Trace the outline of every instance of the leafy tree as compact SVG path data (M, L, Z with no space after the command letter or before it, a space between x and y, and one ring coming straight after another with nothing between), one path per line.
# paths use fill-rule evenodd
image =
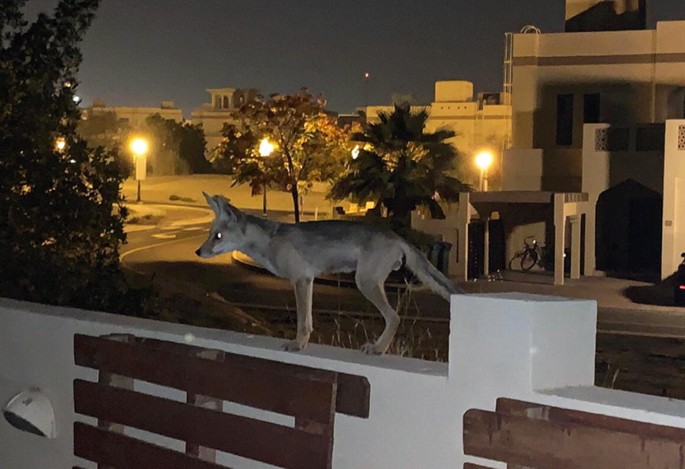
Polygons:
M84 116L79 121L77 125L77 132L87 143L92 148L96 148L100 146L115 153L119 159L119 164L128 171L133 171L133 162L129 156L125 153L120 153L119 149L125 144L132 129L126 121L117 118L116 113L111 111L101 112L95 112L91 111L88 116Z
M91 111L87 117L84 117L78 122L77 129L78 134L86 140L91 147L101 146L105 148L111 149L121 144L121 142L126 140L126 137L131 130L127 122L117 118L116 113L112 111L96 112Z
M155 113L146 119L146 125L153 140L153 149L157 154L158 160L173 164L173 173L183 172L176 166L181 162L193 173L204 173L211 172L211 165L205 158L206 141L201 125L195 125L188 123L179 123L171 119L166 119Z
M342 170L343 154L348 155L351 147L349 139L350 128L338 128L333 118L325 113L325 101L312 95L304 88L298 92L290 95L273 94L266 100L260 97L246 104L232 114L230 123L225 124L222 133L224 137L216 164L233 172L236 184L248 183L251 187L253 195L261 192L264 186L275 185L291 193L296 223L300 221L300 195L308 190L314 182L330 180ZM260 141L267 137L275 146L274 153L267 158L261 157L258 150Z
M211 165L205 157L206 149L206 141L203 128L200 124L192 124L188 122L184 122L178 126L176 131L179 135L179 155L188 165L192 174L196 174L209 173L213 172Z
M364 132L354 134L352 138L360 143L358 157L348 162L347 169L332 187L329 195L334 199L339 200L348 197L358 201L375 200L378 213L384 207L395 226L409 226L411 211L421 205L427 206L434 217L445 218L437 199L457 200L459 192L470 189L467 185L451 175L458 154L455 148L445 140L456 136L451 130L439 130L433 133L425 133L425 127L428 114L424 111L411 113L409 105L395 105L393 112L379 114L380 122L369 124Z
M119 267L119 248L125 240L123 221L126 213L119 190L125 175L117 160L115 151L99 147L91 149L75 130L81 114L73 100L77 86L75 76L81 57L78 46L98 7L99 0L60 0L52 15L40 14L31 25L23 17L22 10L25 0L4 0L0 15L0 264L0 295L38 302L123 312L129 307L136 308L123 293L128 289ZM64 144L60 149L55 146L58 140Z

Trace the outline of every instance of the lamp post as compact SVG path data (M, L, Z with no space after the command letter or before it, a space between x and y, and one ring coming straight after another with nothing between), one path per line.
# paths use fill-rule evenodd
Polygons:
M129 147L134 156L135 168L136 171L135 176L137 183L137 197L136 202L141 203L141 181L146 178L146 157L149 147L147 140L140 138L135 138L130 143Z
M487 150L485 150L478 153L475 158L476 166L480 169L479 188L480 191L487 192L488 188L487 171L491 165L494 159L492 152Z
M266 158L272 154L274 150L274 146L265 136L260 142L258 151L261 157ZM267 191L267 187L266 180L264 180L263 185L263 216L267 218L267 197L266 193Z

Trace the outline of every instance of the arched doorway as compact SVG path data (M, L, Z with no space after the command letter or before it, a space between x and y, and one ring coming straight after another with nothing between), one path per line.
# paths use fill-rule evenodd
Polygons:
M648 275L660 272L662 227L662 195L632 179L628 179L600 194L596 208L596 258L597 268L606 272L610 275L621 277L631 277Z

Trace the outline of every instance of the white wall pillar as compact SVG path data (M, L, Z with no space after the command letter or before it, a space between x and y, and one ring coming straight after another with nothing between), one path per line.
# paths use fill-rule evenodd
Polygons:
M449 348L449 380L450 392L457 397L452 414L459 416L457 422L459 435L463 434L462 415L469 408L493 410L497 398L503 396L521 400L532 399L535 391L574 386L592 386L594 382L596 319L596 302L572 300L519 293L483 295L453 295L451 302L451 328ZM459 454L463 452L462 441L460 437L455 443L459 448ZM457 460L452 467L462 467L462 461ZM466 461L477 461L466 456Z
M583 275L590 276L595 275L596 263L596 206L599 195L609 187L609 155L606 145L606 137L610 124L585 124L583 128L582 173L582 191L588 194L587 210L585 228L585 258Z
M565 224L566 218L564 210L564 193L559 194L554 194L553 207L554 205L554 231L555 235L554 254L554 285L564 285L564 258L565 234Z
M470 214L471 210L469 193L464 192L459 194L459 206L457 214L457 219L458 241L455 247L457 257L456 266L456 279L459 281L466 281L468 276L468 225L470 221Z
M664 158L663 203L661 279L666 278L675 272L681 260L680 253L685 251L685 199L685 159L685 120L667 120L666 124Z
M570 279L576 279L580 278L580 268L581 264L580 260L581 256L581 215L570 217L571 231L571 258L570 260L571 264Z

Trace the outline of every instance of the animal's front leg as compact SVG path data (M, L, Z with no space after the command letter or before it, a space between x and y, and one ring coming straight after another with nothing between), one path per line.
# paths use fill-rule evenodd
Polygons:
M288 351L299 351L305 349L308 343L310 335L313 330L312 311L313 283L313 279L307 278L305 279L299 279L292 282L294 287L296 300L297 314L297 334L295 339L286 343L283 348Z

